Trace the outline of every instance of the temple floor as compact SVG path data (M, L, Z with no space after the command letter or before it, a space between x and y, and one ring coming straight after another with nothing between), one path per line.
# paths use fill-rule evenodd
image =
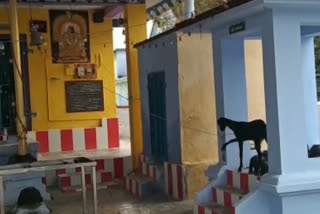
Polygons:
M101 214L192 214L193 201L174 201L169 199L164 195L161 194L153 195L143 199L138 199L121 189L105 189L98 191L98 213ZM77 214L82 213L82 193L67 193L69 194L62 193L58 190L54 189L49 190L54 200L48 203L48 207L52 209L52 213L59 214ZM93 213L92 192L87 193L88 198L87 205L89 213Z

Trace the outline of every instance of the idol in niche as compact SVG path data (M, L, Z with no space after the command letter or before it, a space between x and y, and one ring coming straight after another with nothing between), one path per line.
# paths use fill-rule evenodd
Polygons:
M80 62L84 63L89 62L89 43L87 38L88 36L88 20L87 13L81 12L66 12L61 14L61 12L51 11L50 16L52 23L52 49L53 62L58 63L71 63Z

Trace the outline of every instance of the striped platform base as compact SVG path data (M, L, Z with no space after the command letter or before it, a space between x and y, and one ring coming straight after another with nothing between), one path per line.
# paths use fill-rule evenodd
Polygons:
M235 208L241 201L244 196L255 189L257 184L260 180L260 177L259 177L245 173L240 173L229 170L227 170L225 179L227 180L227 185L222 187L213 187L211 196L209 204L196 204L194 208L194 214L235 214Z
M132 194L133 195L140 198L148 195L152 193L153 185L153 179L149 177L144 176L140 174L133 173L125 177L124 186L125 184L125 190Z
M212 203L213 204L203 205L196 205L194 214L234 214L234 210L229 208L226 208L218 204Z
M72 192L81 191L81 173L79 172L74 172L76 173L60 174L58 176L58 186L61 191L67 193ZM106 188L110 185L115 185L111 172L103 171L98 171L96 175L96 179L97 185L101 188L105 187ZM92 183L92 176L90 173L86 172L85 176L86 186L91 189Z
M186 183L187 177L186 166L179 164L173 164L166 162L164 165L164 172L165 190L166 194L171 197L178 200L183 200L187 199L187 181Z

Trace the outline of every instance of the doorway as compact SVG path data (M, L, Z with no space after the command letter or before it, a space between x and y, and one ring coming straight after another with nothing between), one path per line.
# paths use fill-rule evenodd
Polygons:
M15 100L14 70L13 69L14 63L12 60L12 47L11 40L9 35L0 35L0 129L7 129L9 135L16 135L15 120L16 117ZM30 105L29 86L28 63L28 50L26 38L26 35L21 35L20 38L21 60L22 75L23 83L24 97L25 109L25 113L27 120L27 130L31 130L31 118L27 116L30 111Z
M161 162L169 160L168 159L167 131L166 106L166 93L165 72L155 72L148 75L148 84L149 106L150 129L151 141L151 147L152 157L157 161Z

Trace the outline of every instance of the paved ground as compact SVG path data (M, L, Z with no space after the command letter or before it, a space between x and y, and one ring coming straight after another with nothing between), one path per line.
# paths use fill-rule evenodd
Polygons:
M162 195L153 195L143 200L139 200L132 196L127 193L121 189L110 189L106 190L99 190L98 195L99 202L98 204L99 214L192 214L193 201L186 201L182 202L174 201L169 200L168 198ZM49 202L48 206L53 210L53 214L82 214L82 198L81 193L69 194L63 194L57 190L50 190L51 193L54 198L53 202ZM87 204L88 206L89 214L93 213L92 210L92 202L90 197ZM91 193L89 191L88 195Z

